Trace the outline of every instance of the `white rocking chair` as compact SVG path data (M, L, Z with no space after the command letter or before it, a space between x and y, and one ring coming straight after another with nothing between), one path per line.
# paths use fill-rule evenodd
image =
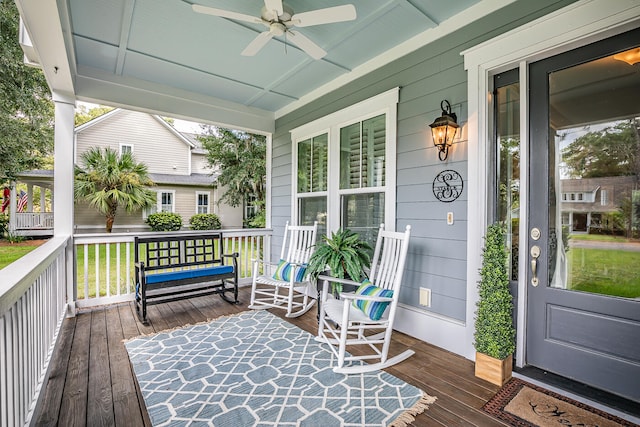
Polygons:
M291 226L286 222L282 248L279 262L274 263L262 260L254 260L250 309L280 308L287 310L286 317L298 317L308 311L316 302L317 291L315 285L305 275L306 265L315 247L317 232L317 222L312 226Z
M361 283L320 275L318 279L324 281L321 299L319 325L317 341L328 343L337 358L337 365L332 369L338 373L361 373L382 369L403 361L415 353L411 349L389 359L388 354L407 252L411 227L407 226L405 232L385 231L381 224L374 252L369 282L376 287L363 292ZM328 293L330 282L359 286L364 294L352 293L341 293L338 300ZM347 346L358 346L360 355L350 355L347 351ZM364 311L353 305L354 301L369 302ZM372 294L389 294L383 289L392 291L393 296L373 296ZM378 320L371 320L377 317L374 312L385 311ZM376 302L387 303L388 307L371 305ZM378 363L358 363L372 359ZM345 362L356 361L350 366L345 366Z

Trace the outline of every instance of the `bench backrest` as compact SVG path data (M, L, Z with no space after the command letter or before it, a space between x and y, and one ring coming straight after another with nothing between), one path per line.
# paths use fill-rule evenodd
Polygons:
M218 264L222 263L223 246L222 233L208 233L203 235L143 237L135 237L135 263L144 262L146 271L160 270L201 265Z

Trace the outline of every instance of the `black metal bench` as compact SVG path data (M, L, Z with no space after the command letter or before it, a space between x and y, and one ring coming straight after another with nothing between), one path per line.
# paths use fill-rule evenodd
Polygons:
M228 303L238 304L238 276L237 253L227 255L223 253L222 233L208 233L197 235L193 234L135 238L135 275L136 279L135 296L136 312L143 323L147 324L147 306L177 300L218 293ZM227 297L226 292L233 292L233 299Z

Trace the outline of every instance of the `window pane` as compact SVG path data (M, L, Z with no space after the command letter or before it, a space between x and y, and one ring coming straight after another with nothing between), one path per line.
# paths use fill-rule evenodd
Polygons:
M373 246L377 238L377 234L380 224L384 222L384 193L370 193L368 194L362 194L342 195L341 200L342 215L341 218L341 227L349 229L359 234Z
M173 204L172 200L173 198L173 193L163 192L161 195L161 211L166 212L172 212L173 210Z
M637 190L640 177L640 140L637 133L640 128L640 104L636 95L640 92L640 73L637 68L617 59L612 55L549 73L549 170L550 182L548 215L549 229L549 286L564 289L634 299L640 299L640 253L636 249L636 240L640 235L640 198ZM557 197L556 193L568 193L572 196L567 200Z
M312 182L311 191L315 192L318 191L327 191L327 183L328 143L328 134L324 134L317 137L313 138L312 149Z
M363 186L370 187L381 186L385 186L385 138L386 134L385 125L385 116L382 115L363 121L362 129L363 137Z
M328 144L328 135L324 134L313 138L305 140L298 143L298 192L304 193L308 192L323 191L327 191L327 166L328 158L327 154Z
M360 147L361 143L360 132L360 122L342 128L340 132L340 189L361 188L360 180L361 158Z
M198 202L197 213L208 213L209 202L208 201L208 194L199 194L197 195L198 199Z
M319 237L326 234L327 205L327 201L326 197L305 197L299 199L299 225L313 225L314 221L318 221L318 241L320 241Z
M509 259L510 275L511 280L517 280L518 272L519 207L520 191L520 148L519 105L520 101L519 94L519 83L514 83L497 89L496 100L497 116L496 120L497 154L497 209L498 221L504 223L507 229L507 245L510 255Z
M311 139L298 142L298 191L303 193L310 192L311 186L311 160L312 156Z
M385 114L341 128L340 145L340 189L346 189L381 186L385 186L385 144L386 140L385 121Z

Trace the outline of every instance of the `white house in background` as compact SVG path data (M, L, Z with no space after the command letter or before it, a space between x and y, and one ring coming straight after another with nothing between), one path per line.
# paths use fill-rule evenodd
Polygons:
M217 203L222 192L215 183L215 174L207 164L206 153L195 135L181 133L159 116L117 108L75 128L75 164L80 166L81 154L94 147L114 149L121 153L127 151L132 152L137 161L146 164L151 178L156 185L151 189L157 193L157 205L152 209L129 213L120 208L113 227L114 232L133 231L145 231L149 229L144 220L150 213L164 211L174 212L182 216L184 226L188 227L190 217L198 213L216 213L220 218L223 228L243 228L243 208ZM76 232L103 232L105 228L105 217L85 202L76 202L74 212ZM52 188L53 171L30 171L20 175L20 182L25 182L30 187ZM20 222L11 229L19 234L52 234L54 220L50 219L50 226ZM27 216L31 218L39 215L28 209L15 217ZM48 213L52 218L55 213Z

